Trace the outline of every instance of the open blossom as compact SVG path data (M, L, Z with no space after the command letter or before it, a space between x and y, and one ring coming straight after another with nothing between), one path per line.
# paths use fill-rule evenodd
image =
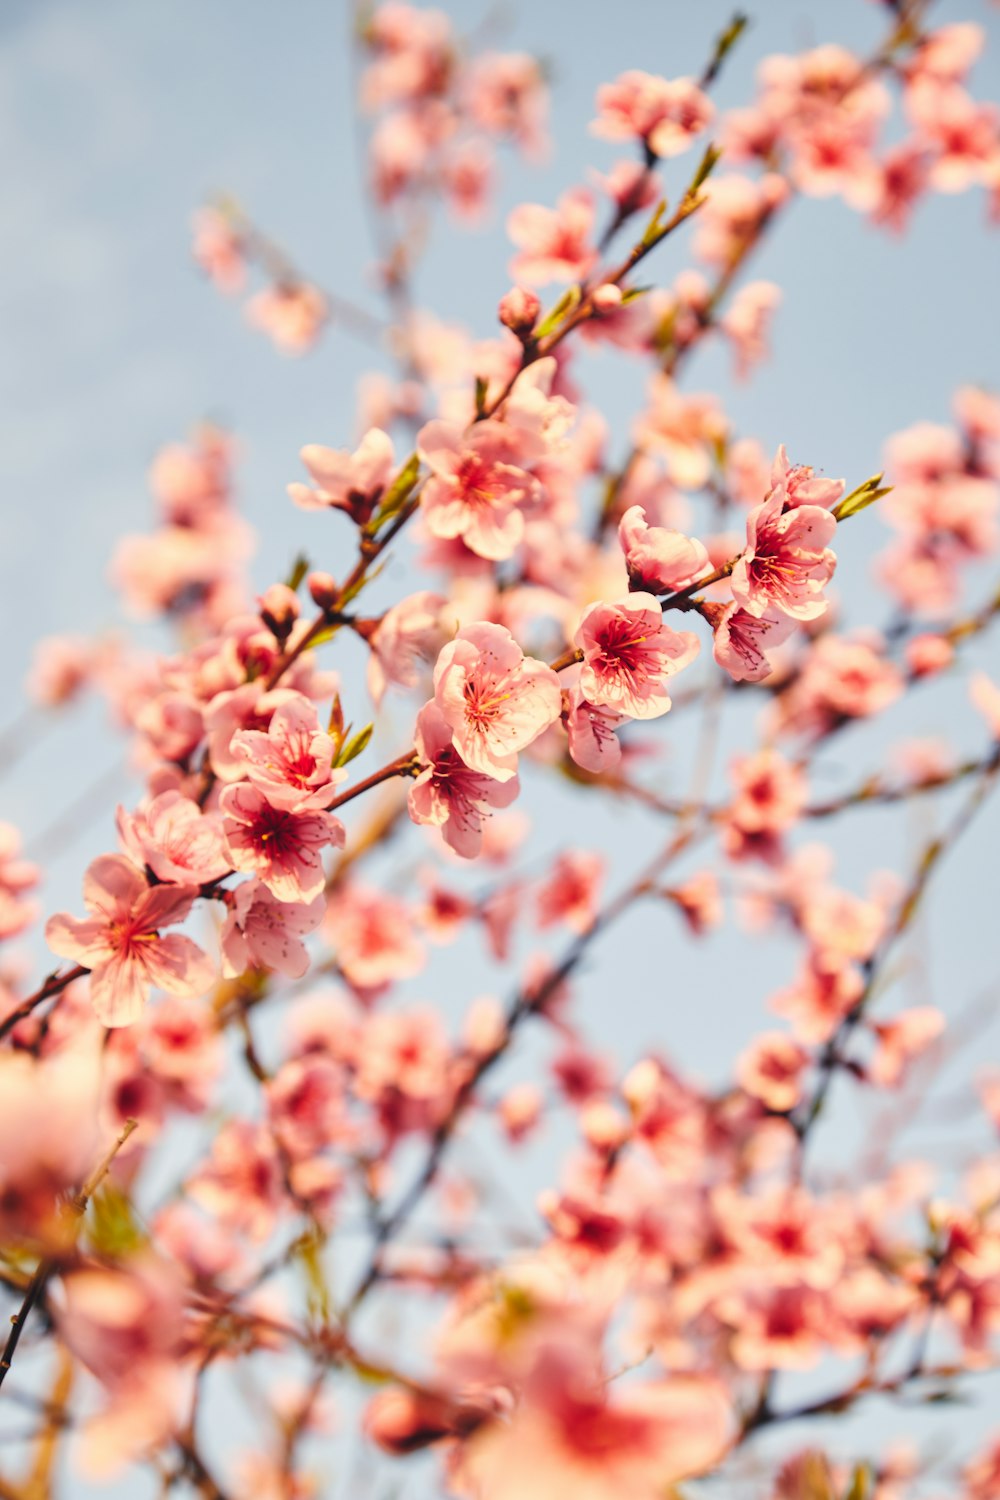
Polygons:
M367 637L370 653L367 672L367 686L377 705L390 683L406 688L416 686L426 668L432 665L455 626L445 599L442 595L429 591L420 591L403 599L384 614Z
M769 676L774 668L767 651L781 645L795 630L795 620L770 608L758 617L735 603L727 607L715 629L713 647L714 660L736 681L758 682Z
M301 694L276 708L266 731L241 730L232 735L231 750L245 765L247 778L274 808L297 813L325 809L335 797L337 787L346 777L346 770L332 766L337 750L331 737L320 729L316 706Z
M266 968L293 978L301 978L309 967L309 955L301 939L320 925L326 909L322 892L308 903L279 901L263 883L254 879L236 886L221 935L222 970L225 978L237 977L251 967Z
M350 984L360 991L376 991L385 985L411 976L421 970L426 958L425 949L417 934L415 916L407 904L384 891L358 884L337 887L330 900L324 927L339 967Z
M737 1080L747 1092L771 1110L785 1112L790 1111L800 1101L803 1092L802 1075L810 1061L810 1055L801 1045L782 1032L771 1031L759 1034L738 1060L736 1071Z
M391 438L378 427L369 430L353 454L343 450L335 450L319 445L308 445L302 448L300 456L313 482L313 487L296 482L288 486L288 493L295 503L305 509L337 508L345 511L362 524L369 519L388 482L394 466L394 452Z
M246 317L253 326L270 335L279 350L286 355L302 355L314 345L329 314L326 298L316 287L303 283L286 286L277 285L261 290L246 304Z
M131 814L120 806L117 813L118 833L126 853L138 867L147 866L159 881L195 887L216 880L230 872L232 867L226 851L218 817L204 813L198 804L174 789L162 793Z
M584 612L574 639L584 656L579 685L587 701L606 706L635 719L650 719L667 712L672 704L664 680L691 663L699 648L698 638L689 632L675 632L664 623L658 602L651 594L633 593L618 601L592 605Z
M628 716L606 706L590 703L577 687L570 689L568 706L565 716L570 758L580 767L593 773L612 771L621 763L622 750L614 730L628 720Z
M554 281L567 282L585 278L597 261L597 254L589 239L594 227L595 213L593 199L586 190L577 189L561 195L556 210L537 204L521 204L508 216L507 232L521 252L512 259L510 270L513 280L539 286Z
M704 93L690 77L669 80L638 70L628 70L613 83L602 85L597 92L598 117L591 127L593 134L612 140L639 138L654 156L671 157L687 149L695 136L707 127L714 115L714 107Z
M509 781L516 773L518 752L524 749L560 716L561 698L557 675L546 665L525 656L506 627L480 622L464 629L441 651L434 673L435 700L443 717L451 728L457 750L468 767L500 781Z
M196 996L212 984L216 969L209 958L191 939L179 934L162 935L159 929L185 920L198 894L197 888L169 885L149 886L144 875L124 856L106 855L93 860L84 877L83 894L90 916L82 920L63 914L54 915L46 925L46 939L51 949L61 957L72 959L91 970L90 991L93 1007L101 1023L110 1027L130 1025L137 1020L152 987L159 987L179 996Z
M618 533L629 574L630 585L639 590L649 592L672 592L686 587L708 569L708 553L700 541L686 536L681 532L647 524L645 511L642 506L633 505L625 512L619 524Z
M255 874L279 901L307 903L322 892L325 879L321 857L322 850L331 845L342 847L345 835L343 825L331 815L320 811L294 812L275 807L253 785L237 784L225 787L220 797L220 808L225 818L224 831L232 864L240 873Z
M0 939L9 938L24 930L37 916L36 904L24 899L26 893L37 885L40 878L40 871L37 866L21 858L21 839L18 830L8 823L0 822Z
M524 535L524 517L518 503L536 496L539 483L524 466L544 456L545 444L533 435L495 421L483 421L465 431L437 419L423 426L417 438L418 453L432 471L424 487L421 510L430 535L446 539L460 537L475 554L495 561L510 557Z
M482 822L492 808L509 807L519 792L517 776L503 782L467 767L454 744L452 730L433 700L423 708L418 716L416 730L416 748L421 769L409 792L408 801L410 815L414 822L440 827L446 843L459 854L473 859L479 852L482 840Z
M732 571L733 598L750 614L761 617L772 609L798 620L812 620L823 614L828 604L821 596L834 571L837 559L827 546L837 527L832 513L813 504L800 504L784 512L784 488L779 487L747 516L747 548Z

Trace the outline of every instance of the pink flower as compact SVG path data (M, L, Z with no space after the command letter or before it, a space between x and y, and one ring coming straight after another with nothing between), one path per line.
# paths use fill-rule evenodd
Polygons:
M757 281L746 285L739 290L719 322L719 327L731 340L735 350L737 378L743 379L750 373L754 366L768 357L771 319L781 299L781 291L773 282Z
M408 905L383 891L360 885L336 888L330 900L325 925L337 964L350 984L360 991L377 991L387 984L412 976L423 967L426 956L424 946L416 935L414 915Z
M238 977L251 967L268 969L291 978L301 978L310 966L308 952L300 939L320 926L326 907L322 892L307 904L279 901L259 880L251 880L236 886L221 935L222 971L226 978Z
M239 235L225 215L210 206L199 210L194 216L192 253L195 261L219 290L225 293L234 293L241 290L246 280L246 268L243 245Z
M41 873L37 866L21 858L21 838L17 829L10 824L0 822L0 939L12 937L30 925L37 915L37 904L24 900L25 893L38 885Z
M618 535L629 573L630 587L647 592L664 593L683 589L708 568L708 554L700 541L687 537L682 532L647 525L644 507L635 504L625 511L619 524Z
M714 109L709 99L690 77L669 80L638 70L628 70L613 83L600 86L597 95L599 115L591 126L592 133L606 139L616 140L638 138L654 156L671 157L687 149L695 136L705 129L714 116Z
M758 617L734 603L725 610L715 630L713 645L714 659L734 681L760 682L774 670L767 651L783 643L795 629L795 621L789 616L771 608Z
M771 1110L786 1113L800 1101L803 1092L801 1077L810 1060L810 1055L804 1048L783 1032L771 1031L759 1035L744 1052L738 1060L736 1071L737 1080L743 1089Z
M691 663L699 648L698 638L690 633L673 631L664 623L658 601L650 594L636 593L614 602L593 604L584 612L573 640L584 653L579 688L589 702L610 708L635 719L649 719L667 712L672 705L664 680Z
M772 609L798 620L816 619L825 612L827 601L820 597L836 566L836 558L826 545L835 532L837 523L831 513L814 504L798 505L784 512L785 492L781 486L747 516L747 548L732 572L733 597L750 614L761 618Z
M46 925L46 939L51 949L61 957L73 959L91 971L90 991L92 1004L100 1022L109 1027L130 1025L137 1019L153 986L184 996L195 996L207 990L216 975L213 963L189 938L176 934L161 936L159 929L185 920L198 893L196 888L161 885L150 889L143 874L123 856L107 855L93 860L84 877L83 898L92 916L82 920L58 913Z
M909 1064L929 1048L943 1032L946 1020L939 1010L931 1006L921 1006L906 1010L888 1022L872 1023L871 1028L877 1040L877 1049L867 1071L870 1079L880 1085L890 1087L900 1083Z
M452 730L433 700L422 709L417 719L416 746L422 769L409 791L408 802L410 815L414 822L439 827L447 844L465 858L475 858L480 850L482 839L482 820L490 808L510 806L518 794L519 784L516 776L504 782L469 768L462 759L453 742Z
M457 750L467 767L499 781L509 781L516 773L518 754L560 716L561 698L557 675L546 665L524 655L506 627L480 622L464 629L440 653L434 674L435 700L445 721L450 725Z
M807 784L803 771L772 749L766 748L751 756L741 756L733 760L731 770L738 791L728 810L730 819L744 831L751 834L784 832L798 821L807 800Z
M212 882L229 873L232 867L226 853L220 825L216 817L204 814L197 803L173 790L164 792L131 814L119 806L117 813L118 833L126 853L136 866L147 866L160 881L182 885L195 886Z
M522 252L513 258L510 269L513 279L535 285L556 281L569 282L584 279L597 261L597 253L588 242L594 226L594 203L587 190L577 189L562 195L555 210L536 204L523 204L513 210L507 221L507 233Z
M541 929L563 921L575 932L582 933L590 929L597 913L600 886L605 873L605 862L601 855L579 851L569 851L558 857L549 879L537 893L537 921Z
M303 354L314 345L329 315L329 310L325 297L316 287L302 283L288 286L276 285L258 292L246 305L246 317L253 326L270 335L280 352L289 355Z
M274 808L299 814L324 809L335 798L337 786L346 778L346 770L333 768L336 748L331 737L320 729L316 707L310 700L300 695L276 708L266 731L240 730L232 736L231 749L234 755L245 763L248 780Z
M971 679L970 690L970 697L973 704L985 718L990 732L996 741L1000 744L1000 688L984 672L976 672Z
M616 728L627 721L628 716L607 707L593 704L584 697L577 686L569 692L569 704L565 717L570 758L580 767L595 774L616 770L621 761L622 751L615 732Z
M432 471L424 486L421 508L430 535L445 539L460 537L475 554L496 561L510 557L524 535L524 516L517 504L536 495L539 484L523 466L544 456L545 444L533 435L494 421L483 421L465 431L444 422L434 420L422 427L417 440L418 452Z
M242 873L255 874L279 901L305 903L320 895L325 886L321 852L327 846L343 847L344 826L330 814L315 811L296 813L272 806L260 791L246 784L226 785L220 796L220 808L225 818L224 832L233 866Z
M393 441L378 427L369 430L353 454L343 450L335 450L319 445L308 445L302 448L300 456L316 488L298 483L288 485L288 492L292 500L303 509L338 508L345 511L361 524L369 519L388 482L394 466Z
M403 599L384 614L367 638L371 653L368 664L367 686L377 705L390 683L406 688L415 687L421 679L423 667L432 665L455 626L454 621L449 625L447 605L443 596L429 591L421 591Z

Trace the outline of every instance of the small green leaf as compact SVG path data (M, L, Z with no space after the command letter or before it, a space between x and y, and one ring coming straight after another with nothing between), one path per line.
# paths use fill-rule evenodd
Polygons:
M868 1465L863 1463L858 1463L854 1468L850 1484L842 1500L868 1500L871 1493L870 1484L870 1471Z
M314 1322L324 1325L329 1324L331 1313L331 1300L322 1263L322 1252L325 1242L317 1230L302 1236L298 1244L298 1257L304 1269L307 1285L307 1304L310 1315Z
M631 287L623 291L621 302L623 306L645 295L653 289L651 285L637 286Z
M100 1255L115 1261L144 1247L146 1237L135 1216L129 1198L112 1182L105 1182L91 1199L89 1221L89 1238L91 1246Z
M410 496L418 481L420 470L420 461L419 456L415 451L407 460L388 489L377 513L367 529L372 536L401 509Z
M882 486L883 472L866 480L837 504L831 513L838 522L851 518L885 495L891 492L892 486Z
M345 724L343 710L339 694L337 694L333 701L329 718L327 732L333 742L334 750L332 764L336 764L336 757L342 748L345 736Z
M550 311L535 328L533 336L536 342L554 330L563 320L579 304L581 293L578 285L574 285L567 290Z
M303 553L299 553L294 562L285 583L293 592L297 590L309 570L310 565L308 557Z
M712 57L700 82L702 88L708 87L715 79L727 55L739 38L749 22L748 16L737 11L728 26L717 38Z
M704 153L697 169L687 189L685 197L690 198L695 197L713 170L722 156L722 151L713 144L709 144Z
M354 736L346 740L338 754L334 763L338 767L344 767L360 755L364 751L371 739L373 732L374 725L370 722Z
M476 376L475 381L475 408L477 416L482 417L485 411L488 388L488 381L480 376Z
M640 243L643 247L647 247L655 242L660 232L667 207L667 200L664 198L659 201L643 233Z

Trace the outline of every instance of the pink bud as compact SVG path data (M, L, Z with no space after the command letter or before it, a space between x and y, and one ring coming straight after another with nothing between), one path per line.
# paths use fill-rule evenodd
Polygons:
M623 295L621 288L610 282L597 287L591 295L591 300L595 309L599 312L612 312L622 305Z
M950 641L944 636L931 633L925 633L914 637L908 644L906 650L906 660L912 674L917 677L929 676L948 667L954 659L954 649Z
M300 609L298 598L288 586L278 583L270 586L258 600L261 618L266 626L279 641L284 641L290 633L299 615Z
M531 334L537 320L541 306L539 298L531 291L521 287L513 287L501 300L498 307L498 317L500 322L523 340Z
M339 591L335 579L328 573L316 571L309 574L306 581L309 592L313 600L319 608L328 611L334 607Z

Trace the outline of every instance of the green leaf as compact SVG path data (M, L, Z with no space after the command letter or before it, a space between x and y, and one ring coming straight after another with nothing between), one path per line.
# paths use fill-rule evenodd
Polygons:
M667 200L664 198L659 201L643 233L640 243L644 248L654 243L661 230L662 224L667 208Z
M317 1230L302 1236L298 1244L298 1257L305 1272L307 1287L307 1302L309 1313L314 1322L325 1325L331 1321L331 1301L322 1263L322 1252L325 1241Z
M870 1485L870 1471L868 1465L860 1462L854 1468L850 1484L842 1500L868 1500L871 1492Z
M653 289L651 285L644 285L629 288L623 291L621 305L623 306L645 295Z
M706 87L714 81L727 55L749 23L748 16L737 11L728 26L717 38L712 56L701 82L701 87Z
M533 336L536 342L554 330L563 320L579 304L581 293L578 285L574 285L567 290L550 311L535 328Z
M309 570L310 565L308 557L303 553L299 553L294 562L285 583L293 592L297 590Z
M400 510L409 498L418 481L420 470L420 461L419 456L415 451L407 460L388 489L377 513L368 526L369 534L373 536Z
M480 376L476 376L475 381L475 408L477 416L482 417L485 411L488 388L488 381Z
M698 192L714 169L723 154L721 149L710 143L704 153L697 169L687 189L685 197L690 198L696 196Z
M89 1219L89 1239L92 1247L99 1255L115 1260L136 1252L146 1244L146 1236L136 1218L128 1197L112 1182L105 1182L91 1199Z
M891 492L892 486L882 486L883 472L866 480L837 504L831 513L838 522L851 518L885 495Z
M364 751L371 739L373 732L374 725L370 722L354 736L346 740L338 754L334 763L338 767L344 767L360 755Z
M334 756L331 764L336 764L336 757L342 748L345 736L345 725L343 709L339 694L334 697L328 722L327 733L333 742L334 746Z

